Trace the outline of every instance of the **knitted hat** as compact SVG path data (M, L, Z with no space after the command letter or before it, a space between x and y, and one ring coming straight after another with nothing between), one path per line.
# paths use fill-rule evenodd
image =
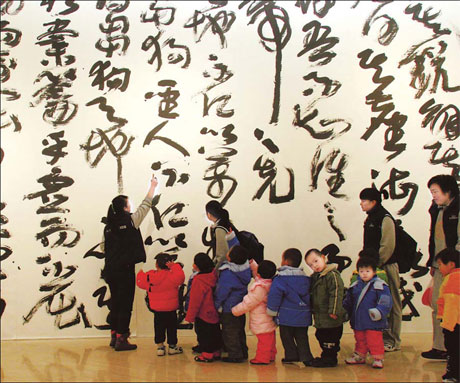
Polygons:
M360 193L359 198L362 200L376 201L380 205L382 201L382 196L380 191L375 188L364 188Z
M214 268L214 264L210 257L207 254L203 253L199 253L195 255L194 260L195 265L197 266L200 271L206 273L212 271Z

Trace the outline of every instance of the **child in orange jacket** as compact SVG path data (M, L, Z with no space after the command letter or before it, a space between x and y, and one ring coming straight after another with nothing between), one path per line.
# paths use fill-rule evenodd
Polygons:
M441 326L443 329L445 346L447 351L447 363L446 374L442 376L443 382L459 382L459 340L460 310L460 252L452 248L446 248L438 253L435 257L439 267L439 270L443 276L443 280L437 302L438 309L437 318L441 320Z
M183 352L182 348L177 345L177 315L176 311L179 305L178 294L179 288L185 280L185 275L180 264L173 262L170 254L164 253L160 253L155 257L157 270L151 270L146 273L140 270L137 275L137 286L148 291L149 306L154 312L154 320L155 342L157 346L157 356L164 356L166 352L164 344L167 333L168 349L168 355L178 354Z

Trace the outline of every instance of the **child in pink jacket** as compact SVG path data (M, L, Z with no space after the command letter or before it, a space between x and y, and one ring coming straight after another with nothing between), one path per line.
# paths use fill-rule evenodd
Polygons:
M165 253L160 253L155 257L157 270L151 270L145 273L141 270L138 272L136 280L138 287L148 291L149 306L154 312L154 320L155 342L157 346L157 356L164 356L166 352L164 344L167 332L168 350L168 355L178 354L183 352L182 348L177 345L177 315L176 311L179 306L178 292L180 287L185 280L185 276L181 265L172 261L172 255Z
M257 336L258 340L257 349L255 358L250 360L251 364L264 365L274 361L277 352L276 347L276 325L272 317L267 314L267 298L273 278L276 272L276 266L272 261L264 260L259 265L254 261L251 262L251 266L255 280L249 289L248 293L244 298L242 302L232 308L233 315L240 316L248 312L250 312L249 327L253 334Z

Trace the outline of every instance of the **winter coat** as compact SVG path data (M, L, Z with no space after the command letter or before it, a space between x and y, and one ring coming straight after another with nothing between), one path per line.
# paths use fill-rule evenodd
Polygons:
M344 322L345 314L346 313L343 307L344 288L344 284L340 274L336 268L336 266L330 265L326 265L326 268L320 273L315 272L311 277L311 302L314 321L314 326L317 328L330 328L339 327ZM337 319L330 318L329 314L337 315Z
M439 298L437 301L438 312L437 313L437 318L441 320L441 327L442 327L450 331L454 331L456 325L460 323L460 268L456 268L450 273L444 277L440 289Z
M312 322L310 300L310 278L305 273L302 268L298 268L289 266L283 266L278 269L278 273L273 280L268 296L267 303L267 313L272 316L276 317L275 321L280 325L295 327L306 327L310 326Z
M197 317L208 323L212 323L214 324L219 322L219 317L215 307L213 294L217 279L217 274L215 270L208 273L199 273L194 276L193 279L190 290L190 298L187 313L185 319L188 322L193 323Z
M253 334L259 334L272 332L276 330L276 325L273 320L273 318L267 314L267 299L269 290L272 283L272 279L265 279L257 277L249 289L248 294L244 297L242 302L232 308L233 315L240 316L248 312L250 313L249 318L249 327Z
M457 197L452 200L450 204L444 208L442 224L445 238L446 247L453 247L460 251L458 248L459 240L459 198ZM435 231L438 215L440 211L440 208L434 201L429 209L429 213L431 218L429 245L429 258L426 264L427 268L432 266L436 251L440 251L442 249L435 249Z
M349 287L343 305L349 316L352 329L361 331L364 330L382 330L388 327L387 318L392 306L392 299L388 285L382 280L375 275L368 283L364 282L360 278Z
M219 269L219 276L214 296L215 300L215 307L219 312L230 313L232 308L233 307L242 301L247 292L247 287L251 279L251 270L248 260L244 264L240 265L230 262L224 262L223 264Z
M149 306L154 311L173 311L178 309L179 303L178 295L179 287L183 284L185 277L182 267L178 263L174 263L170 269L151 270L146 273L140 270L137 275L136 282L138 287L148 291Z

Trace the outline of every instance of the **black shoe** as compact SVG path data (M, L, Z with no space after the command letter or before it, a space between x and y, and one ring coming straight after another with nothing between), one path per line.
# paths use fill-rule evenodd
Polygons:
M137 349L137 345L133 344L130 343L128 339L129 335L129 333L125 333L127 334L117 334L117 337L115 347L115 351L126 351L133 350Z
M338 363L337 360L328 359L316 358L313 361L312 366L317 368L336 367Z
M243 359L241 358L237 358L225 357L221 359L223 362L230 363L242 363L243 361Z
M303 361L303 363L306 367L313 366L313 360L314 359L310 360Z
M201 354L201 348L199 344L197 345L192 347L192 352L194 353Z
M282 357L281 362L284 364L289 364L298 363L299 361L300 360L296 360L283 358Z
M422 352L421 355L423 358L437 360L447 360L447 353L444 351L438 350L433 348L430 351Z

